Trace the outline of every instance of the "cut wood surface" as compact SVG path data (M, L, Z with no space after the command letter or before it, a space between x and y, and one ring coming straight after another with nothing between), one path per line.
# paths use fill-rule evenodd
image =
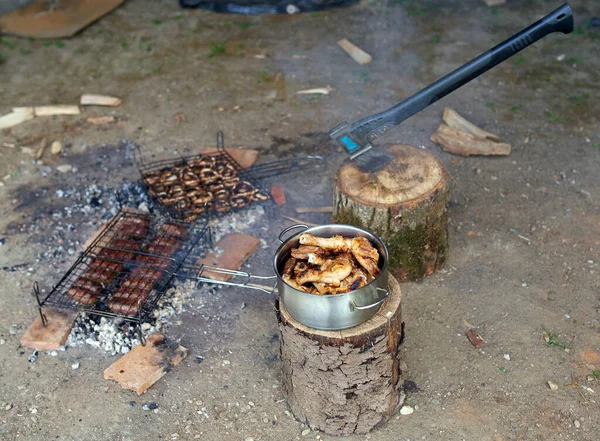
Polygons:
M46 0L37 0L21 8L0 16L0 30L4 33L33 38L59 38L71 36L119 5L125 0L59 0L50 2Z
M483 155L510 155L511 149L511 144L496 142L486 139L477 137L472 134L451 127L445 124L441 124L435 133L430 137L431 141L435 142L440 145L444 150L454 154L462 156Z
M189 350L175 342L169 341L161 334L153 334L147 337L145 346L139 345L134 348L107 368L104 372L104 379L113 380L120 384L122 388L133 390L139 395L143 393L186 357Z
M109 96L104 95L88 94L83 94L80 99L80 104L83 106L103 106L116 107L120 105L122 101L120 98Z
M13 108L12 112L4 115L0 117L0 130L12 127L20 124L27 121L34 119L35 115L33 107L20 107L18 108Z
M402 297L399 283L391 276L389 282L390 296L385 300L380 309L371 319L353 328L339 331L323 331L310 328L296 321L289 313L281 301L278 306L283 386L289 406L297 419L314 429L322 430L329 435L365 434L388 419L395 413L402 400L402 379L398 349L403 337L402 311L401 304Z
M338 45L347 53L358 63L362 65L369 64L372 60L372 56L363 50L346 39L338 40Z
M450 127L470 133L477 137L491 140L492 141L499 142L501 138L494 134L481 129L468 121L457 112L451 108L445 107L443 113L443 121Z
M382 239L388 248L389 256L389 270L400 280L418 280L436 271L445 262L448 248L448 222L447 209L449 194L448 177L443 164L437 157L428 151L403 144L382 147L395 158L391 163L377 173L362 173L351 160L345 161L339 169L334 186L334 203L333 219L336 223L353 225L374 233Z

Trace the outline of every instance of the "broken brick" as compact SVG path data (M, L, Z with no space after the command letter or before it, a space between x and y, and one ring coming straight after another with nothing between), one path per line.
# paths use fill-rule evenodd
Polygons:
M44 308L43 311L48 326L44 326L40 317L38 316L35 321L31 324L21 339L21 344L26 347L35 349L40 351L55 350L59 350L66 342L77 317L79 312L55 308Z
M214 248L206 253L206 257L198 259L197 264L204 265L208 268L215 267L233 270L239 270L245 262L256 250L259 243L259 239L253 236L235 232L226 235L218 241ZM205 277L220 281L228 281L233 275L206 271L202 274Z
M280 206L285 204L286 203L286 199L284 191L282 187L278 186L272 186L271 189L271 194L276 204Z

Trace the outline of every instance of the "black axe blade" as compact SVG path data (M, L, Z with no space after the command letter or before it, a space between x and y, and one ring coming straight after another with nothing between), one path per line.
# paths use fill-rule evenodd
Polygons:
M352 124L345 122L332 129L329 136L338 142L356 163L360 170L367 173L371 173L380 170L393 160L392 156L375 148L372 143L376 138L415 114L517 53L549 34L554 32L571 33L574 27L574 20L572 10L567 2L538 21L488 51L484 53L391 108L380 113L366 117Z

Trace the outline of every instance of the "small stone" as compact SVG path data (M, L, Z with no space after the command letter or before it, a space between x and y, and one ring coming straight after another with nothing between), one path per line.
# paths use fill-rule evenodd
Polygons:
M55 350L51 351L50 354L51 356L56 357L58 354L59 353Z
M51 145L51 152L53 155L57 155L61 153L63 150L63 146L61 142L59 141L54 141Z
M145 212L149 213L149 208L146 202L141 202L138 206L138 210L142 212Z
M37 360L38 352L37 350L33 350L35 351L28 357L28 361L31 363L33 363Z
M574 420L574 424L575 428L579 429L581 426L580 422L578 420Z
M547 383L551 390L558 390L558 385L555 383L551 381L548 381Z
M5 406L5 410L8 411L11 409L12 409L13 405L12 404L8 404Z
M56 167L56 168L59 172L63 173L67 173L71 171L73 169L72 165L68 164L65 164L61 165Z
M308 429L303 430L301 434L303 435L301 436L305 436L309 434L311 430L307 428Z
M401 408L400 413L402 415L409 415L413 413L414 411L413 407L405 405Z
M132 400L132 401L129 402L130 407L135 407L136 403L136 402Z
M37 408L31 408L30 411L32 414L37 414L38 411Z
M142 409L147 411L152 410L154 410L158 408L158 407L157 403L153 402L145 404L142 405Z
M9 334L12 335L16 335L17 333L18 325L14 324L12 324L9 330Z
M557 59L555 60L559 61L563 61L565 59L566 55L565 54L561 54L555 58Z
M141 326L141 330L145 332L146 331L150 330L151 326L151 324L149 323L143 323Z
M249 406L253 407L256 405L251 401L249 401L248 404Z
M80 365L80 364L81 363L77 362L71 365L72 370L76 370L79 369Z
M6 341L4 339L0 339L0 345L4 345Z
M504 354L503 357L504 359L510 361L510 355L508 354Z
M250 437L247 437L243 440L246 441L254 441L254 438Z
M527 283L526 282L522 282L521 286L523 287L527 287Z
M228 360L224 360L223 363L223 365L229 365L232 363Z

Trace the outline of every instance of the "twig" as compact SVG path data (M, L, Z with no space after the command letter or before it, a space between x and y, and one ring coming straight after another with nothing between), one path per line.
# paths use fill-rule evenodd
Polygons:
M528 238L519 234L518 237L522 239L523 240L524 240L529 243L531 243L531 240Z
M44 153L47 146L47 138L43 138L40 144L40 146L36 154L35 155L35 159L39 160L40 159L41 159Z
M318 224L311 223L306 221L291 217L291 216L282 215L283 218L302 224L304 224L310 226L318 226Z
M296 208L296 212L300 214L303 213L328 213L333 212L333 206L325 206L323 207L300 207Z

